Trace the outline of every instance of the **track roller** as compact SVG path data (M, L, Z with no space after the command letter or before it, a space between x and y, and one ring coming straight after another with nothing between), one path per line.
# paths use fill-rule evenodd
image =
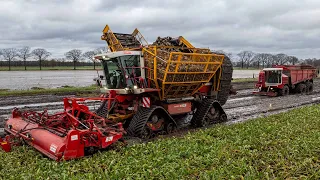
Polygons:
M127 130L128 135L131 136L138 137L142 139L150 139L154 137L159 134L169 134L173 132L174 132L177 127L176 123L175 122L172 118L162 107L156 106L155 107L147 108L140 107L136 114L133 117L131 121Z
M216 101L212 99L204 99L202 103L199 105L198 109L195 114L192 120L191 121L191 125L197 127L205 127L211 124L213 124L227 121L227 117L219 102Z

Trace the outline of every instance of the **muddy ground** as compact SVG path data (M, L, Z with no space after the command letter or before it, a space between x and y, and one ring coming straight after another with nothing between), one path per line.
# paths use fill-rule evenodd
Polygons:
M228 102L223 106L226 113L229 121L226 123L233 123L250 119L254 118L282 112L295 108L303 106L312 104L316 104L320 102L320 80L316 79L314 83L314 90L311 94L305 95L293 94L288 96L280 97L273 97L257 96L251 95L254 87L254 82L241 82L233 83L234 88L238 90L238 94L230 96ZM0 97L0 128L2 128L6 119L9 117L11 112L14 107L25 109L30 109L38 111L45 109L49 109L52 113L63 110L63 104L62 99L67 95L37 95L35 96L20 96ZM91 104L91 108L98 106L100 104ZM70 94L69 97L75 96Z

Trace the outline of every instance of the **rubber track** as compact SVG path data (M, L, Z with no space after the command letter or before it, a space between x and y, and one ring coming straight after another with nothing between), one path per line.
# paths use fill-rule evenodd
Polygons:
M199 108L196 112L194 116L191 121L192 126L199 127L203 127L203 121L205 117L209 111L212 106L214 102L214 100L212 99L204 99L201 104Z
M222 72L220 82L220 91L218 92L217 99L221 105L222 106L226 103L229 97L229 94L231 87L232 76L233 70L232 62L230 60L227 56L225 56L224 61L222 65Z
M135 137L141 137L142 131L143 133L143 128L144 128L148 120L152 114L155 109L157 109L157 107L146 108L140 107L138 111L136 113L131 120L131 121L128 128L126 130L128 134L127 135Z

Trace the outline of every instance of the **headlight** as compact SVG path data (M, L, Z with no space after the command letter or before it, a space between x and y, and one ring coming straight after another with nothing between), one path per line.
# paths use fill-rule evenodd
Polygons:
M124 89L128 91L130 89L127 87Z
M136 85L134 85L133 88L136 89L139 87Z

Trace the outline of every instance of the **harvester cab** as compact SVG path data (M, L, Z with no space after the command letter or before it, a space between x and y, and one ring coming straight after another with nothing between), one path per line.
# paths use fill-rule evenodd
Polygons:
M106 86L103 88L104 94L106 91L104 90L117 89L115 90L124 89L136 89L139 87L143 87L144 83L141 79L145 79L145 75L144 62L141 56L141 51L119 51L119 52L100 54L94 57L100 60L103 68L104 78Z

